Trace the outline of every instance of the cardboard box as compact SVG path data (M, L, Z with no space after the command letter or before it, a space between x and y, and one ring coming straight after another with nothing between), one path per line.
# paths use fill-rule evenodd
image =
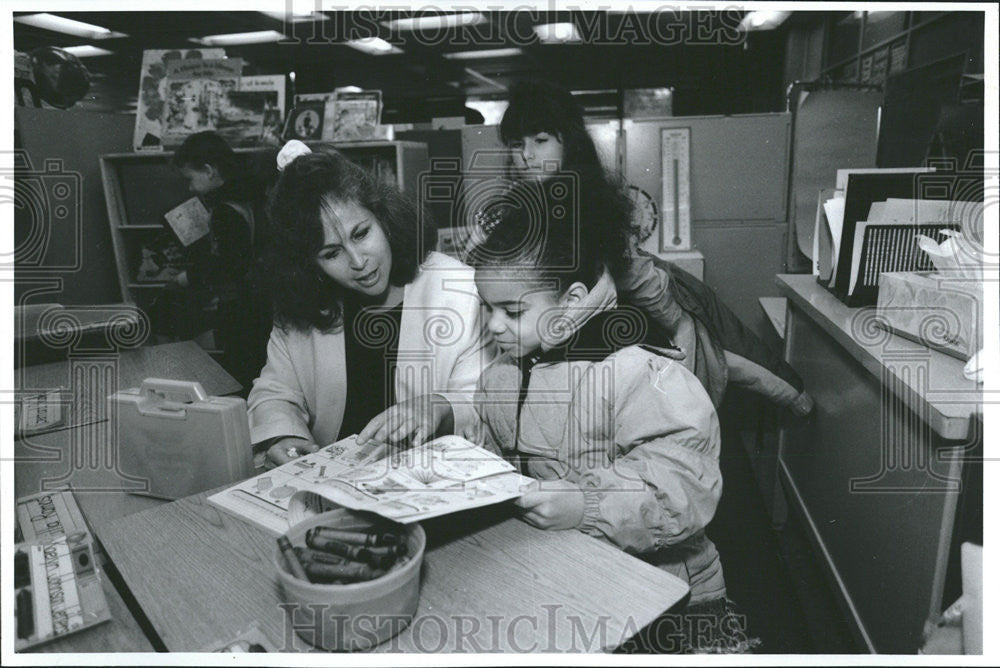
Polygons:
M926 272L887 272L880 275L877 309L880 324L894 333L965 361L982 348L983 296L982 281L961 276Z

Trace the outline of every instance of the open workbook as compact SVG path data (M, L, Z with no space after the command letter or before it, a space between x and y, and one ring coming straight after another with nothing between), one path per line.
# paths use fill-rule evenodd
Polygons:
M386 458L374 447L359 447L352 436L249 479L208 498L211 503L272 533L282 534L293 524L309 515L334 506L372 512L400 523L410 523L459 511L493 504L518 497L532 480L517 473L513 465L500 457L458 436L445 436L413 448L395 452Z

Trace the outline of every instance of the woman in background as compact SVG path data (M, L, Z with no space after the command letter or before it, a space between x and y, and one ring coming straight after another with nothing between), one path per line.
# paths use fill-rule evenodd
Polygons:
M780 353L768 347L717 299L713 290L686 272L637 248L637 230L633 225L630 260L614 277L619 297L640 309L661 327L683 352L676 355L702 382L716 406L720 405L728 382L736 383L802 415L810 412L813 400L802 390L802 383L796 372L782 360ZM600 209L610 225L618 225L621 220L631 220L632 205L619 179L604 170L580 109L569 92L544 82L520 82L511 89L511 99L500 125L500 137L513 154L509 174L514 181L544 181L558 176L578 185L578 206L585 210ZM477 217L478 235L486 234L499 223L504 208L522 204L504 196Z

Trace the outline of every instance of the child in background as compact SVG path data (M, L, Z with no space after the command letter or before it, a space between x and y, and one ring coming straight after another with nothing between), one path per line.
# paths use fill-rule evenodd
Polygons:
M631 230L629 258L613 277L621 299L639 308L664 329L668 338L687 354L675 355L700 379L717 407L729 382L744 386L801 415L810 412L813 400L802 389L801 378L782 360L779 352L768 347L721 303L710 288L694 277L637 248L637 229ZM512 88L510 102L499 127L502 141L513 151L509 174L513 182L550 180L555 174L576 178L585 207L597 203L605 213L607 226L631 225L632 205L621 184L604 169L584 122L582 111L567 91L543 82L520 82ZM505 195L477 215L478 234L488 233L500 220L502 210L513 199Z
M516 461L524 473L539 480L537 487L516 501L526 521L543 529L577 529L619 547L689 582L691 590L688 612L726 612L726 590L718 552L704 530L714 514L723 487L719 467L720 426L712 402L694 375L662 350L641 344L659 335L632 309L618 307L612 274L627 260L628 226L613 226L597 211L585 207L571 215L544 182L519 184L523 200L543 203L532 220L531 207L505 207L500 221L470 255L478 290L487 307L487 325L503 354L481 376L475 404L482 421L472 439Z
M255 216L256 200L262 196L261 188L248 175L239 158L219 135L211 131L194 134L187 138L173 156L173 163L188 182L190 192L199 197L211 214L209 233L185 247L187 269L176 275L172 282L174 303L185 301L198 307L183 309L181 338L189 338L214 326L217 346L223 349L222 365L245 386L259 369L263 355L263 338L259 336L260 320L270 320L251 293L250 282L254 259ZM203 315L204 309L215 305L216 317L210 320ZM161 320L171 317L169 313L160 313Z

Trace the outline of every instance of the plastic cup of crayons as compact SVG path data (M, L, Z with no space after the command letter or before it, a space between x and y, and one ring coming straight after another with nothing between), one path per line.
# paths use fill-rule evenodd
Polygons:
M426 540L425 533L419 524L402 525L374 516L338 508L315 516L294 526L277 541L274 559L284 599L296 631L302 639L319 648L340 651L366 650L391 638L410 625L419 600L420 572Z

